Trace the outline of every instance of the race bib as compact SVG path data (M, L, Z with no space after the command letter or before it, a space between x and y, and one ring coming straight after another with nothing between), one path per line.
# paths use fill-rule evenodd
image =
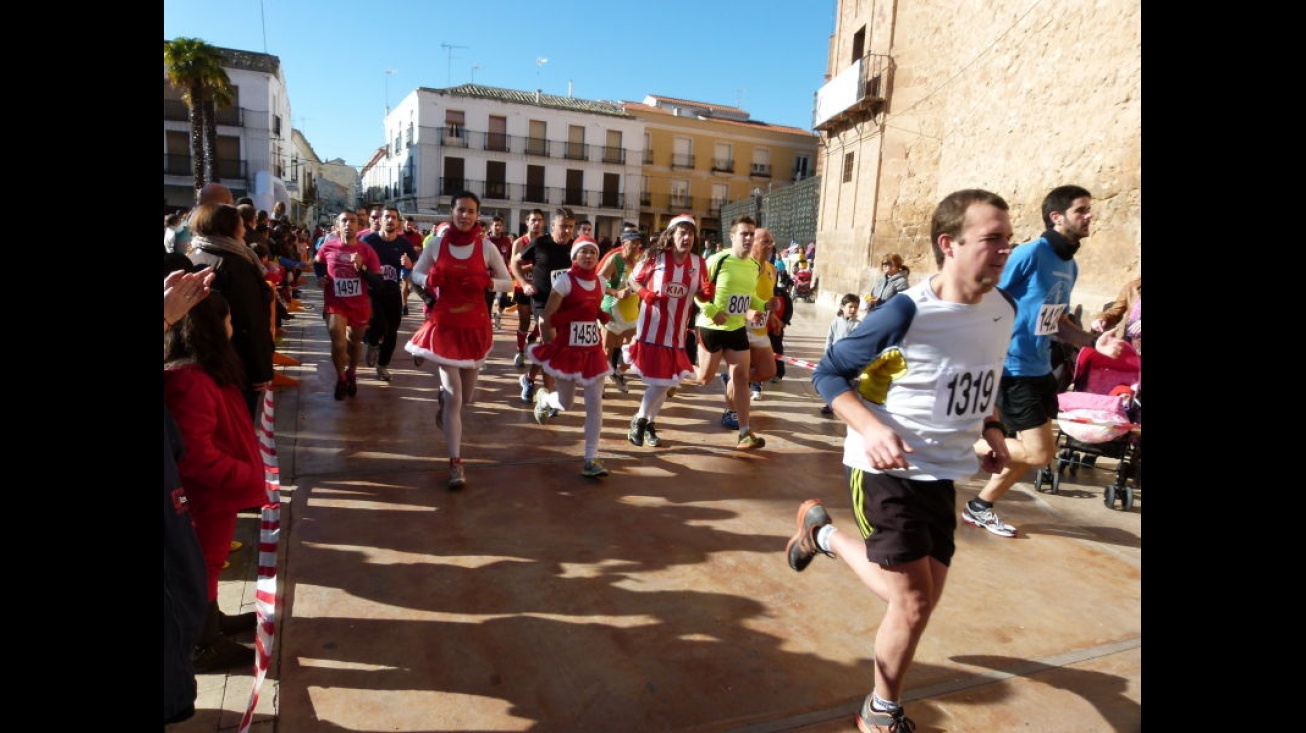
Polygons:
M1034 335L1041 336L1048 336L1058 333L1058 323L1067 310L1067 304L1044 304L1039 311Z
M745 315L751 304L751 296L747 294L742 294L738 295L729 295L726 306L726 313L731 316Z
M954 368L941 373L936 383L933 417L936 421L948 422L977 420L991 415L996 395L999 375L996 366L969 368Z
M362 281L358 278L333 278L332 282L334 290L335 297L348 297L362 295Z
M574 321L570 323L569 344L570 346L584 347L597 345L600 341L598 325L596 321L580 322Z
M550 281L553 286L556 286L558 279L567 273L569 269L559 269L551 272L550 277Z

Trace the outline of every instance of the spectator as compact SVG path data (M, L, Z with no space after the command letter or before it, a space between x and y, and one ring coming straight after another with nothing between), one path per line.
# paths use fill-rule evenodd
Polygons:
M164 335L164 399L178 426L187 451L178 464L206 567L208 611L195 650L195 670L208 673L254 663L254 650L232 641L227 635L254 629L255 613L226 616L218 608L218 580L231 549L238 513L242 508L260 505L265 497L264 468L254 429L243 408L242 389L244 371L230 340L232 329L231 312L224 297L215 292L197 304Z
M880 264L882 272L881 276L872 289L868 304L868 310L879 306L895 295L906 290L909 286L910 269L904 266L902 256L896 253L884 255Z
M824 346L823 354L828 354L832 346L840 340L852 333L860 322L858 315L858 308L861 300L856 294L848 293L843 296L840 301L840 310L832 322L828 331ZM821 415L833 415L833 410L828 402L821 409Z
M272 359L275 345L272 334L271 309L273 294L265 283L263 269L254 252L244 241L244 222L237 207L226 204L206 204L197 208L190 221L194 234L190 258L196 266L212 267L217 274L212 287L223 294L229 306L234 332L231 341L243 367L245 378L241 387L253 422L258 417L263 391L272 380L274 373Z
M1090 319L1090 329L1097 333L1109 332L1117 338L1123 339L1133 347L1137 354L1141 359L1141 277L1126 284L1117 298L1105 308L1103 312Z

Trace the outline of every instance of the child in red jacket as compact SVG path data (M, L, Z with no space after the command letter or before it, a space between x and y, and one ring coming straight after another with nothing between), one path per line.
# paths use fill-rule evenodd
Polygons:
M260 505L267 499L263 461L243 393L244 370L230 340L232 328L228 302L215 290L164 332L164 401L179 427L186 453L177 464L206 566L209 609L194 656L196 672L210 672L253 664L254 650L228 639L226 635L254 629L256 620L253 612L228 617L218 610L218 579L230 550L240 509Z

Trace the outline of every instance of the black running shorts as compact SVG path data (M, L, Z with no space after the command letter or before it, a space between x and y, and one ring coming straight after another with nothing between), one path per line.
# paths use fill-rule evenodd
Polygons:
M948 567L955 552L954 535L958 519L955 484L950 480L930 481L907 479L845 466L845 473L849 486L852 508L865 543L867 559L885 568L913 561L929 556Z
M1055 375L1051 374L1035 377L1017 377L1004 375L1000 380L997 405L1003 421L1009 432L1015 433L1040 427L1057 417L1059 409L1057 396L1058 392L1058 384Z

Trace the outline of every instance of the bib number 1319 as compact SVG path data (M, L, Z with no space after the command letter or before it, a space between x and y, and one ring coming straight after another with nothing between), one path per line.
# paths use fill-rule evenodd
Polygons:
M996 372L992 368L953 372L949 378L940 382L940 392L935 405L945 409L942 417L955 419L959 418L978 419L989 415L995 398L997 382Z

